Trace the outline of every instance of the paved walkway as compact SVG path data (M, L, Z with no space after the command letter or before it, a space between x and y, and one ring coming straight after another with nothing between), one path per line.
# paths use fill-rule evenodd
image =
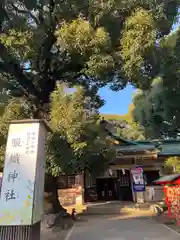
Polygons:
M179 235L165 227L164 225L158 223L154 220L146 216L144 217L135 217L137 218L128 217L123 219L119 217L112 217L108 216L104 217L96 217L86 218L81 222L78 222L73 229L69 233L66 238L66 240L93 240L91 239L100 240L180 240L180 235Z

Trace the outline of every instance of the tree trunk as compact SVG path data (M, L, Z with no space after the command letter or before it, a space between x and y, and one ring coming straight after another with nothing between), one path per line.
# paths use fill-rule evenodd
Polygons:
M61 213L63 214L66 213L66 209L63 208L58 198L58 191L57 182L57 178L52 176L51 174L45 174L44 194L44 213L47 214L53 214L55 215ZM48 114L49 104L44 104L43 106L39 106L36 111L33 111L33 118L42 119L48 119Z
M61 213L59 212L65 213L66 211L62 206L60 203L59 198L58 200L57 178L52 176L52 175L45 174L45 191L44 195L45 209L45 213L50 214L56 214Z

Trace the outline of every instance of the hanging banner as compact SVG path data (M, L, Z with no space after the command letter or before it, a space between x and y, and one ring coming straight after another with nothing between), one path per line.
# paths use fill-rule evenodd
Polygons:
M133 191L136 192L144 192L145 190L145 184L143 170L142 166L136 166L136 168L135 169L131 169L132 180L133 186Z

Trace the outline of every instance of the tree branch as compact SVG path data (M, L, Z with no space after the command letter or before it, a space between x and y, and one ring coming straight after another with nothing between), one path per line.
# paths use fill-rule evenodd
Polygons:
M11 5L14 10L19 13L26 14L27 14L34 20L37 25L41 24L40 23L40 21L31 13L33 12L26 10L28 11L24 10L21 10L12 3Z
M4 45L0 43L0 56L3 61L3 62L0 63L0 68L5 72L9 73L10 75L15 77L19 85L24 89L29 91L29 94L33 95L37 100L41 100L41 98L40 94L37 90L33 83L23 71L21 68L19 63L14 59L10 56L7 50Z
M28 93L26 89L25 89L21 86L19 85L17 88L13 85L15 84L11 83L11 81L8 81L8 84L12 86L14 89L14 86L16 90L19 90L22 94L24 96L29 100L31 100L32 103L32 99L31 99L29 94ZM9 73L3 64L4 63L0 63L0 71L1 69L3 73L9 74ZM2 79L1 79L2 81L4 80ZM5 80L4 82L6 82Z
M0 29L1 31L3 21L6 19L9 20L9 17L4 7L2 1L0 4L0 14L1 12L0 19Z
M55 33L56 25L56 19L54 15L53 17L53 13L55 8L55 4L54 0L50 0L49 15L49 25L47 28L46 37L43 41L40 48L39 55L37 59L37 63L38 69L41 73L43 73L45 78L49 77L48 76L48 74L47 74L49 70L51 61L51 56L50 58L51 53L50 52L52 47L56 41L56 38L54 34ZM43 63L41 67L39 63Z

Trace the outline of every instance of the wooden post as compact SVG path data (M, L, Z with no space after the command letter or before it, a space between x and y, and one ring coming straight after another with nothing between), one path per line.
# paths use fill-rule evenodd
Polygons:
M45 160L45 136L47 128L44 121L36 120L23 120L19 121L13 121L10 123L7 142L4 168L0 201L0 240L40 240L40 228L43 211L44 191Z

